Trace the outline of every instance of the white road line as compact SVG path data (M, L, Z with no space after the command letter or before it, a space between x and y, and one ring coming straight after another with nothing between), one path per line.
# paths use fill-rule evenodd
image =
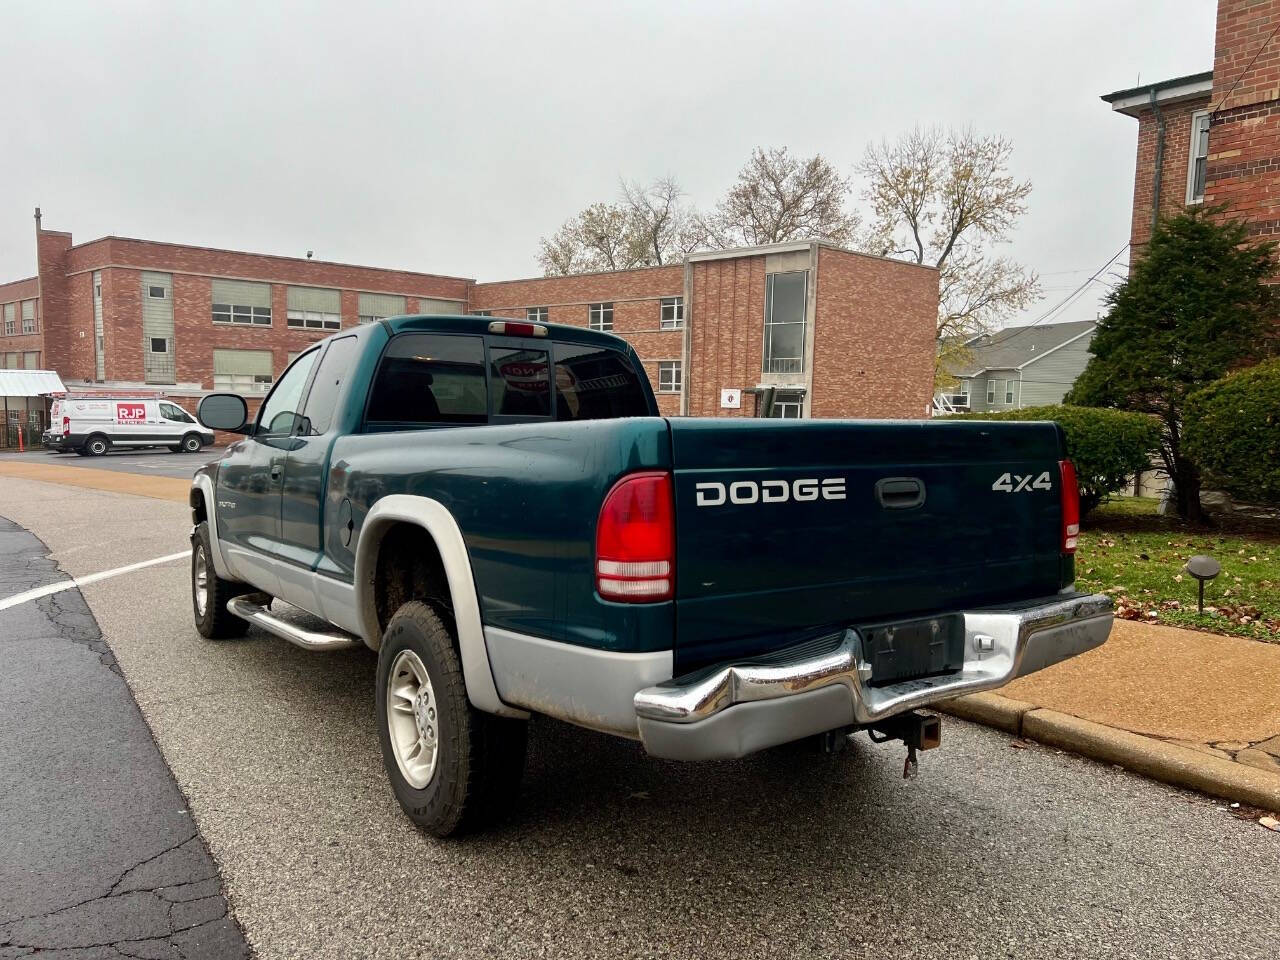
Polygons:
M48 585L23 592L0 600L0 611L46 596L128 573L144 568L190 557L190 550L176 553Z

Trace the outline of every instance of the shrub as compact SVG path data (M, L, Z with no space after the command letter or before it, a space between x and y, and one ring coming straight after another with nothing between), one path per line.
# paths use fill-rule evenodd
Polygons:
M1082 514L1086 514L1101 503L1107 495L1119 490L1138 472L1150 469L1152 457L1159 448L1161 429L1159 422L1149 415L1101 408L1053 405L989 413L961 414L960 418L981 420L1054 421L1064 430L1067 453L1076 468Z
M1214 486L1218 486L1240 500L1255 503L1280 503L1280 358L1228 375L1188 397L1185 413L1183 445Z

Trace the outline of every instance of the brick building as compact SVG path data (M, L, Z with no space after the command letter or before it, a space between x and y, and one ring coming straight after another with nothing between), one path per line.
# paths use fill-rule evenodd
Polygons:
M1156 216L1172 213L1191 203L1226 204L1228 216L1247 220L1254 236L1270 237L1280 232L1280 0L1218 0L1213 70L1110 93L1102 97L1116 111L1138 119L1138 134L1131 240L1136 253L1148 242Z
M931 399L938 284L936 270L806 242L698 254L675 266L478 284L471 279L112 237L74 245L71 234L44 229L36 211L36 277L0 285L0 366L54 369L71 391L158 392L190 404L212 389L262 396L295 354L333 330L401 313L479 313L609 329L630 341L642 358L664 415L758 415L791 416L906 418L925 416Z

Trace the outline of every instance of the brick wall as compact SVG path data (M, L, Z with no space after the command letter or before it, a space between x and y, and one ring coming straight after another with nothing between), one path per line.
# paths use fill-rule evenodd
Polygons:
M0 285L0 367L4 366L4 354L37 351L41 352L41 366L45 365L43 324L38 299L36 305L37 333L22 335L22 301L37 299L39 291L38 278L33 277ZM13 336L5 336L3 322L3 304L14 303L15 328L18 332ZM21 358L18 365L22 365Z
M683 352L683 330L660 330L661 300L666 297L684 296L684 271L683 264L602 274L541 278L475 284L471 291L470 310L489 310L494 316L524 319L526 307L547 306L549 322L585 327L589 325L589 306L593 303L613 302L613 333L626 339L639 354L656 395L658 387L658 360L681 360ZM659 409L663 415L677 415L680 411L680 396L676 394L658 394Z
M1214 204L1227 204L1230 215L1248 219L1253 235L1270 237L1280 234L1280 34L1271 36L1280 24L1280 0L1220 0L1218 7L1213 86L1214 115L1211 122L1205 201Z
M751 395L743 395L741 409L721 409L720 400L721 389L752 389L762 380L765 278L765 256L748 256L691 263L690 368L686 373L690 416L754 416L754 403Z
M811 416L816 417L863 418L925 418L932 398L936 320L938 304L938 272L901 262L857 255L824 247L819 249Z
M40 295L39 312L44 333L44 346L43 367L61 372L60 361L70 353L70 333L62 322L67 310L66 260L72 241L70 233L46 231L36 228L37 270Z
M1176 215L1186 204L1192 114L1207 109L1211 98L1205 97L1160 107L1165 124L1165 143L1163 155L1160 197L1160 216ZM1150 241L1156 147L1158 126L1153 110L1147 109L1138 114L1138 136L1131 230L1131 245L1139 251ZM1210 150L1214 149L1212 132Z

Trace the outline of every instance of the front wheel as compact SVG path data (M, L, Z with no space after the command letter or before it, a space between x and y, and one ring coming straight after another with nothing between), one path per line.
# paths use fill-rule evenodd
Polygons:
M245 590L244 586L221 578L217 574L212 562L211 541L208 521L201 521L192 537L191 583L194 623L200 635L208 639L219 639L243 636L249 628L248 622L227 610L227 601Z
M527 722L479 712L469 703L460 662L452 634L432 608L417 600L403 604L390 620L383 637L377 670L376 713L385 769L399 805L416 824L438 837L447 837L489 823L515 802L525 759Z
M192 433L185 435L180 445L180 449L184 452L191 453L195 453L199 452L202 446L201 438L197 434Z

